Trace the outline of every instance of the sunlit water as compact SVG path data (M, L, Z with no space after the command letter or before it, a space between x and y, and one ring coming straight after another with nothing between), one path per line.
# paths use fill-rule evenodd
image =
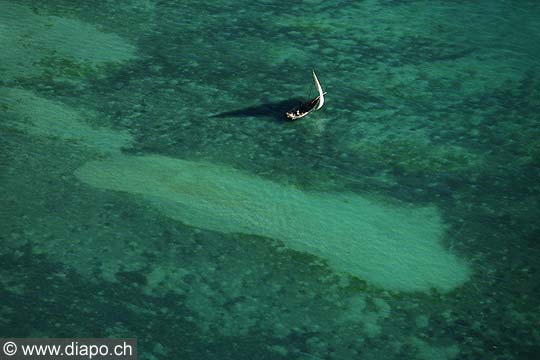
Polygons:
M46 2L0 0L0 193L1 281L0 334L4 337L138 337L140 359L533 359L540 350L539 226L540 118L540 5L533 1L219 1L213 2L156 0L79 2L58 0ZM284 112L316 95L310 70L315 69L327 94L324 108L296 122L285 121Z

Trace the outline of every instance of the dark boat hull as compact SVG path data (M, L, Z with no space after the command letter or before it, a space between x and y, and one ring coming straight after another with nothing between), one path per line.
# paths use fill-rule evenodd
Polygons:
M302 103L301 104L286 112L286 117L290 120L296 120L306 116L307 115L312 111L314 110L317 105L319 101L320 96L317 96L317 97L309 101Z

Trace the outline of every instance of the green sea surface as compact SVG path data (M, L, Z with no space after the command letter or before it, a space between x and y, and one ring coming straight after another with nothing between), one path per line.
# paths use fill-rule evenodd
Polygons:
M0 336L27 338L137 338L139 359L239 359L420 360L537 359L540 355L540 24L540 5L537 1L281 0L244 1L136 0L65 1L0 0ZM326 93L325 107L294 122L285 120L285 111L317 95L310 73L314 68Z

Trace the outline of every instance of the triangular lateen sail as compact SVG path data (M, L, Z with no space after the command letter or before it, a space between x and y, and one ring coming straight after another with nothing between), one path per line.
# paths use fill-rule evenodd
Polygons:
M315 84L319 93L319 101L317 106L315 110L319 110L324 104L324 94L326 94L323 90L317 77L313 69L312 72Z

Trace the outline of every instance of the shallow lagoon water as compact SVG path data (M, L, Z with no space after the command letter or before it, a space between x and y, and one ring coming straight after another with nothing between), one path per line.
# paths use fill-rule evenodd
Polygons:
M538 267L539 87L538 71L540 6L533 2L479 2L345 1L252 2L130 1L92 3L57 1L41 4L30 1L0 1L0 43L1 185L5 200L1 211L2 303L0 325L4 337L138 337L141 358L234 359L529 359L539 352ZM328 96L324 109L296 122L285 122L282 115L295 102L315 92L309 76L314 67Z

